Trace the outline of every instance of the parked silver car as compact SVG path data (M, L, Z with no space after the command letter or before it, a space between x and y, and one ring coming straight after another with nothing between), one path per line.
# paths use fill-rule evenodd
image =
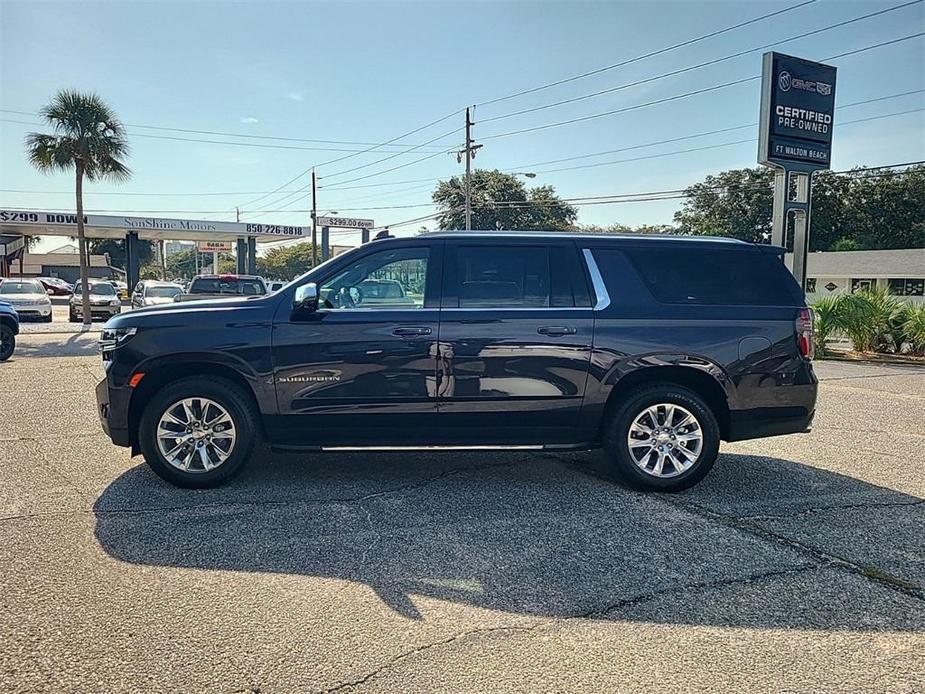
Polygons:
M134 288L131 299L131 303L133 307L138 308L163 304L170 304L174 302L174 298L179 294L183 293L183 287L177 283L154 280L142 280Z
M38 280L21 278L9 278L0 281L0 298L12 305L21 318L38 318L45 322L52 322L52 305L45 288Z
M121 312L121 301L118 296L116 288L110 283L105 281L88 281L88 289L91 312L91 318L100 318L107 319ZM81 283L77 282L74 292L69 301L69 322L80 322L83 318L82 291Z

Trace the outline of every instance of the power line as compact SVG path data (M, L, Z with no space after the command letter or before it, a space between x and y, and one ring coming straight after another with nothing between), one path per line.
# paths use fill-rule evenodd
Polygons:
M575 97L482 119L480 123L485 123L543 110L588 99L656 81L700 69L769 48L825 32L921 3L924 0L910 0L909 2L836 23L759 46L750 48L721 57L657 75Z
M646 102L599 113L582 116L556 122L480 137L483 141L547 129L595 119L627 112L674 101L705 93L727 88L760 79L760 74L749 77L725 82L707 87ZM912 34L828 57L821 60L830 60L884 47L923 36L925 31Z
M395 137L380 145L374 146L360 152L333 159L319 164L317 166L327 165L373 151L380 146L391 144L446 120L462 112L457 110L419 127ZM307 168L285 183L275 189L270 193L262 195L259 197L239 206L240 207L246 207L282 190L312 171L315 165Z
M591 168L655 158L677 154L708 150L714 148L730 146L738 144L757 142L757 138L746 139L665 153L603 162L550 169L539 170L535 173L550 173ZM925 107L874 116L836 123L834 127L838 127L853 124L925 111Z
M506 96L496 98L479 103L478 106L485 106L543 90L611 70L697 43L704 40L792 11L813 3L816 0L807 0L807 1L742 22L678 43L610 65L532 88L522 90Z
M686 192L688 188L604 195L600 196L583 196L546 201L492 201L472 203L476 206L538 206L555 205L563 203L573 203L580 205L632 198L639 198L639 201L670 195L679 195ZM853 175L859 179L881 177L904 172L895 170L925 164L925 160L914 161L827 172L832 175ZM226 214L228 210L151 210L97 209L86 209L87 212L131 213L176 213L199 214ZM370 208L355 208L359 210L405 209L424 206L424 203L413 205L399 205ZM73 208L52 208L48 212L70 212ZM309 210L274 210L271 212L306 212ZM707 186L707 190L721 190L726 186ZM8 209L23 210L28 208L13 207Z
M659 158L741 144L755 142L756 137L734 141L636 157L564 168L542 170L537 173L552 173L562 171L596 167ZM623 148L536 163L516 168L525 168L625 151L690 139L755 126L756 124L742 125L630 146ZM886 113L847 121L837 122L836 127L910 114L924 111L925 107ZM925 88L896 94L870 98L843 105L843 109L913 94L925 92ZM149 212L224 213L228 211L194 210L142 210ZM343 208L347 210L361 210L392 209L417 206L418 205L398 206ZM308 210L289 210L282 208L278 209L261 210L261 214L285 212L304 212ZM416 186L405 191L395 191L384 195L393 195L420 189ZM21 192L50 193L53 191L9 191L5 190L0 192ZM127 195L169 195L171 194L123 193L121 193ZM431 183L437 180L428 178L410 182L424 182ZM118 212L140 212L140 210L106 210ZM68 191L54 191L55 194L74 194ZM190 193L189 195L212 195L209 193ZM351 203L358 202L368 198L358 198ZM352 202L346 202L335 205L339 207ZM242 214L254 214L254 212L242 212ZM381 193L372 197L382 197Z
M243 147L286 150L360 153L368 151L364 149L355 149L320 147L307 147L291 145L279 145L258 143L222 141L161 135L155 135L131 131L127 133L133 137L172 141L197 143ZM4 118L0 118L0 122L12 123L41 128L45 124Z
M523 207L530 206L539 206L574 203L577 207L625 202L641 202L680 199L691 196L683 189L656 191L561 199L557 201L506 201L506 204ZM846 170L829 172L834 175L850 175L855 174L854 178L863 179L888 176L897 173L896 168L916 166L925 164L925 160L916 161ZM385 225L393 228L434 219L451 210L444 210L427 216ZM503 203L475 203L474 207L484 207ZM723 190L726 186L710 186L707 190ZM761 189L764 185L749 187L748 189ZM869 173L880 171L884 173Z
M194 129L126 123L126 128L137 128L150 129L173 132L178 132L240 138L326 144L334 144L364 146L385 145L385 143L378 143L362 141L317 139L307 138L299 138L287 136L274 136ZM0 109L0 112L30 116L40 116L40 113L21 110L7 109ZM413 146L409 143L398 143L393 146ZM353 150L329 150L333 151L355 151Z

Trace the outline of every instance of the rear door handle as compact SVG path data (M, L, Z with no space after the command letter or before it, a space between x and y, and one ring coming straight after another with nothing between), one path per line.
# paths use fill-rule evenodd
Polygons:
M550 336L556 336L571 335L576 333L576 329L572 327L562 326L547 326L538 328L537 333Z
M405 337L410 336L419 336L432 334L432 328L428 327L400 327L392 330L393 335Z

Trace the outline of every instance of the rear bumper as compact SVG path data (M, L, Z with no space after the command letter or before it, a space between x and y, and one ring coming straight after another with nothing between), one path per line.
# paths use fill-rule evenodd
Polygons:
M779 408L762 408L754 410L731 411L727 441L734 441L797 433L805 433L811 431L815 410L798 407L781 407Z
M111 388L108 379L105 378L96 385L97 411L103 430L115 445L126 447L131 446L131 438L128 426L128 409L131 392L129 388Z

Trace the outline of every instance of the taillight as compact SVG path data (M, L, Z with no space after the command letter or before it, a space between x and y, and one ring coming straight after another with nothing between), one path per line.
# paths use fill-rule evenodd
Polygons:
M813 359L814 353L814 315L812 309L808 308L801 308L795 322L795 330L798 346L801 354L805 359L809 360Z

